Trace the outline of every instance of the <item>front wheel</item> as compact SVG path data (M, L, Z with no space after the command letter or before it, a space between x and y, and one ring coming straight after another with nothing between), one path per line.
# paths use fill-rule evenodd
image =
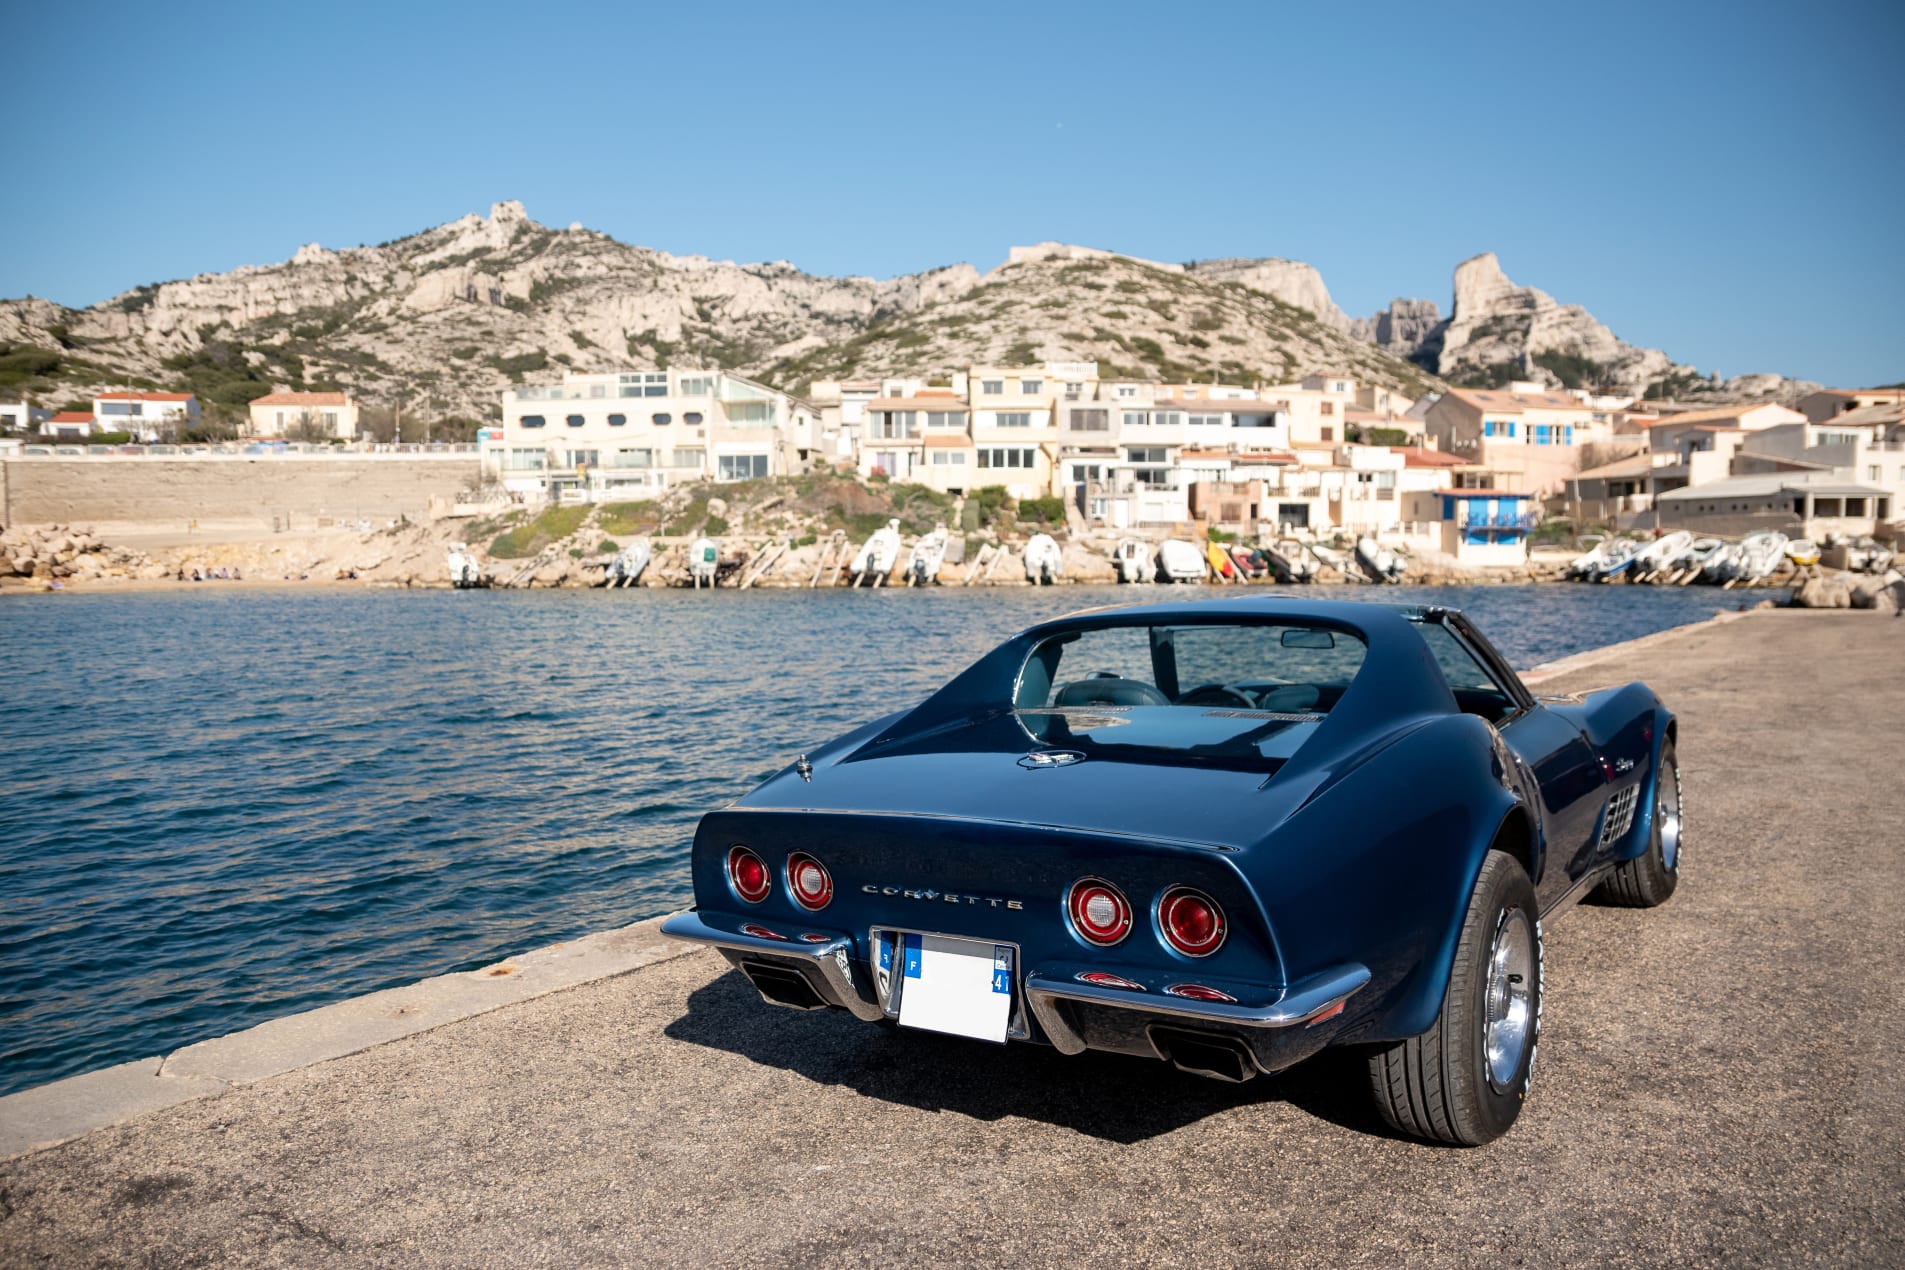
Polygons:
M1379 1113L1397 1130L1426 1140L1478 1146L1502 1135L1514 1122L1527 1095L1537 1045L1542 1003L1543 945L1533 886L1519 861L1493 850L1485 858L1465 915L1442 1007L1435 1025L1422 1035L1388 1045L1369 1057L1371 1089Z
M1654 804L1648 847L1639 857L1619 863L1597 888L1597 898L1611 905L1629 907L1653 907L1665 902L1676 890L1682 851L1682 823L1681 792L1675 749L1671 741L1664 744L1655 781Z

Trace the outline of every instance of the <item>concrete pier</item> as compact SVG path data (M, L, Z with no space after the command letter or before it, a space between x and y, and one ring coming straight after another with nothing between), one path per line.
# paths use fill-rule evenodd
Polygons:
M405 989L172 1055L128 1074L79 1078L124 1101L105 1110L68 1085L63 1111L44 1102L59 1086L0 1101L0 1132L14 1150L74 1132L83 1136L0 1163L0 1264L240 1262L265 1265L635 1263L1075 1262L1341 1265L1905 1263L1905 828L1898 762L1905 751L1905 623L1864 613L1780 611L1703 625L1543 679L1542 692L1644 678L1679 712L1688 834L1680 893L1652 912L1581 905L1548 925L1547 998L1533 1101L1508 1137L1477 1151L1438 1148L1383 1136L1366 1108L1353 1065L1322 1063L1243 1086L1214 1085L1141 1060L986 1045L769 1008L711 952L667 956L646 926L516 960L508 973L459 977L441 992Z

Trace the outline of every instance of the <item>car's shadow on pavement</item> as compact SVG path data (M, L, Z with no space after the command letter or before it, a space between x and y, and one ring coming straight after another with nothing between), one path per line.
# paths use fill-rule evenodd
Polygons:
M1388 1131L1369 1106L1359 1079L1361 1063L1327 1054L1285 1073L1235 1085L1181 1073L1160 1061L1097 1053L1067 1056L1044 1046L987 1043L862 1022L838 1011L802 1012L766 1005L741 973L730 971L689 995L687 1012L663 1030L668 1038L732 1053L824 1083L846 1086L865 1096L930 1111L955 1111L987 1122L1013 1116L1054 1124L1097 1138L1124 1143L1141 1142L1234 1108L1269 1102L1286 1102L1331 1123L1388 1137Z

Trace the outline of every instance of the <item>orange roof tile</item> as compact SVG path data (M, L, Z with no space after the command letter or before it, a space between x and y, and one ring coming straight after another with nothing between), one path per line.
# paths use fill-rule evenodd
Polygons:
M344 406L350 404L347 395L342 392L275 392L253 400L251 404L256 405Z

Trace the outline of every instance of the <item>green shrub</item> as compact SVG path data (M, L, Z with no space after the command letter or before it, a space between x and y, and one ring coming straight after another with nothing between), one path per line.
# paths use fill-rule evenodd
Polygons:
M587 507L559 507L550 509L533 519L501 534L491 543L490 554L499 558L519 559L536 555L547 548L550 544L575 532L589 513Z
M730 529L730 523L726 518L718 516L709 516L705 522L703 533L712 537L719 537L728 533Z
M1017 513L1020 520L1048 524L1062 524L1065 520L1065 504L1063 499L1057 496L1044 496L1036 498L1018 500Z
M633 535L644 532L652 532L659 527L659 512L653 500L638 501L604 504L598 506L598 523L605 533L623 535Z

